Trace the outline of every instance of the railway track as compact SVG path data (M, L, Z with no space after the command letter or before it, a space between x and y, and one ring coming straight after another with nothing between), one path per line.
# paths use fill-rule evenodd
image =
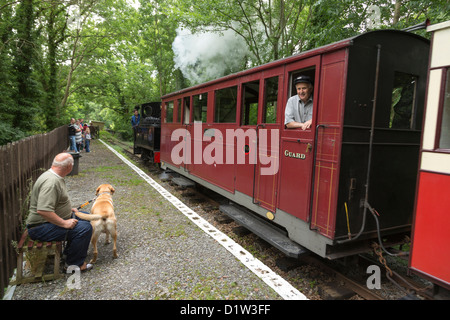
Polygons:
M118 147L136 162L142 164L151 176L157 181L161 183L207 220L229 236L282 276L299 290L313 300L375 300L414 299L427 300L432 299L430 283L418 281L409 277L405 274L405 264L401 264L394 267L388 267L391 273L385 273L385 266L378 262L376 255L359 255L337 261L331 261L323 259L312 254L298 259L289 258L220 212L219 205L224 201L228 201L219 195L202 187L193 188L189 187L180 187L169 180L163 182L158 178L162 172L156 165L147 166L138 156L133 154L133 148L120 140L113 139L108 142ZM367 279L371 276L367 272L369 266L376 266L380 272L381 280L381 289L369 289Z

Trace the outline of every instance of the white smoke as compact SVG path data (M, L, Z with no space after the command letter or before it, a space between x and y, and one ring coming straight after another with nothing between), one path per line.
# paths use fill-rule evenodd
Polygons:
M249 53L245 41L236 35L233 30L228 30L220 34L212 32L205 32L193 34L188 29L178 28L176 37L172 45L175 56L175 67L179 68L183 74L193 85L221 77L231 72L236 72L242 70L245 66Z

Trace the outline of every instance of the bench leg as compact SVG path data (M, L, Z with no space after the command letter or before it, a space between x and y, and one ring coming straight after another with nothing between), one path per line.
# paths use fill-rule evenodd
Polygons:
M55 252L54 261L54 275L56 280L58 278L60 274L60 270L59 266L60 264L60 260L62 248L61 244L55 244L54 247Z
M17 266L16 279L16 283L19 284L21 283L23 276L23 250L21 249L19 249L17 261Z
M36 254L37 252L36 263L36 271L34 275L36 279L38 279L42 278L46 264L47 257L48 255L48 251L46 247L40 248L35 250Z

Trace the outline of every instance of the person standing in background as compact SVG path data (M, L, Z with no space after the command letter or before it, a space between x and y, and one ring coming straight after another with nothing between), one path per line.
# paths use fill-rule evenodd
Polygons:
M88 127L87 126L84 132L85 138L85 149L88 154L90 151L90 145L91 137L90 128Z
M75 124L76 132L75 136L76 144L76 150L77 152L81 152L82 146L82 127L80 127L80 123L78 119Z
M138 109L134 109L134 114L131 119L131 124L133 129L134 135L134 141L136 141L136 137L138 126L140 122L140 115Z
M68 132L70 144L70 151L77 151L76 142L76 134L75 119L73 118L71 118L71 122L68 127Z

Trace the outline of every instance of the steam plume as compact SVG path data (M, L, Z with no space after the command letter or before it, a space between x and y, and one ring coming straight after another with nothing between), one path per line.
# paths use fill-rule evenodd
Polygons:
M177 28L177 36L172 45L175 56L175 66L181 70L185 78L189 79L192 84L197 84L239 71L245 68L246 60L249 52L243 39L238 37L232 30L228 30L222 33L205 32L196 34L192 34L188 29Z

